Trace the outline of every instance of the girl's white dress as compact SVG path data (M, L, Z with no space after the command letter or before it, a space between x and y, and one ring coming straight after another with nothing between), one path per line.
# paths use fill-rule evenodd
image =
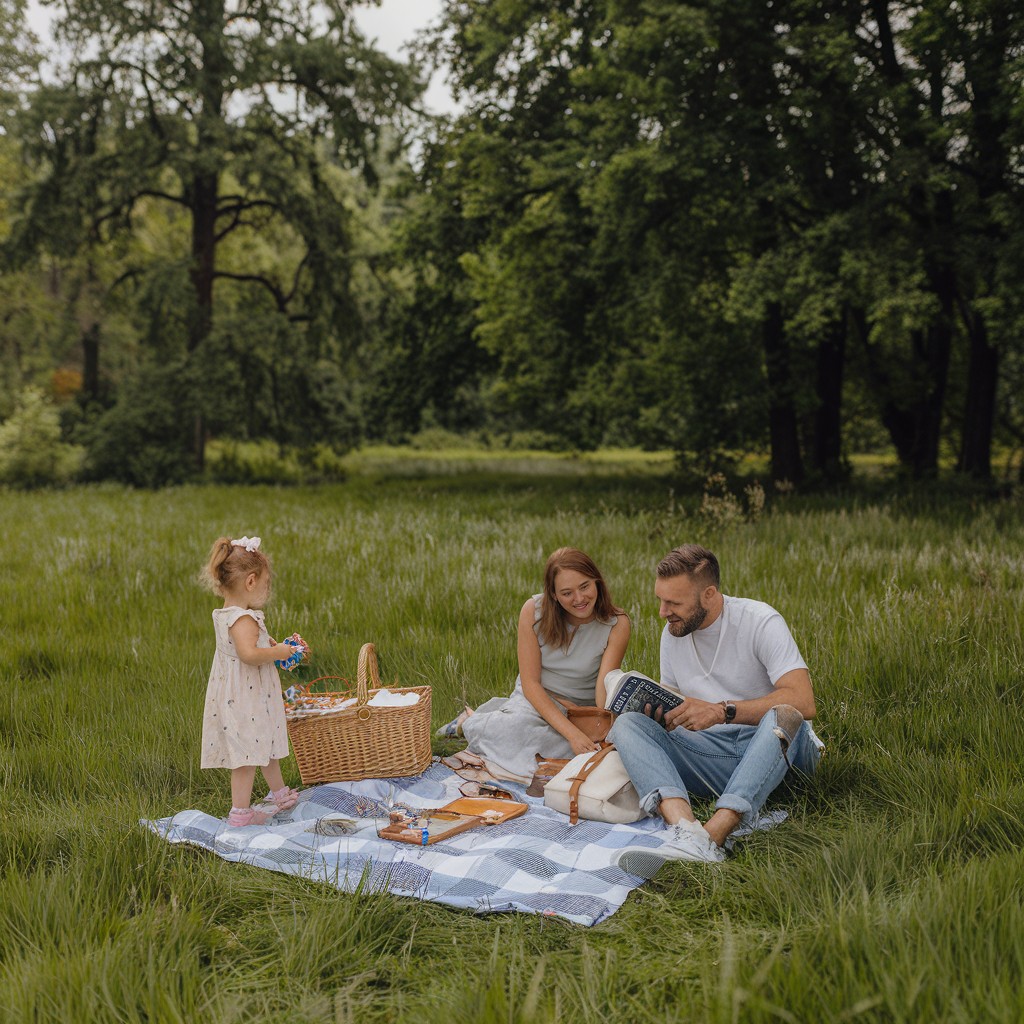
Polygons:
M234 768L247 765L265 766L272 760L286 758L289 748L281 685L277 668L273 663L257 666L248 665L239 659L229 632L230 627L243 615L250 615L260 627L257 647L264 648L271 646L262 611L230 607L213 610L216 639L216 651L209 678L203 719L201 768Z

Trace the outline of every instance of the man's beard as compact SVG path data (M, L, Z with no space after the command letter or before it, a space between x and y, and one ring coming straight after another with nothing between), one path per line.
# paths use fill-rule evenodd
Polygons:
M701 627L707 616L708 610L698 598L698 606L688 619L668 623L668 629L671 635L678 638L685 637Z

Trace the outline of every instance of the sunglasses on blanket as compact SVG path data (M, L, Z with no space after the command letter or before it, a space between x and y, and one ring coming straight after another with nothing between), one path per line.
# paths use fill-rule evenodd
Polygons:
M487 784L469 781L464 783L459 787L459 791L463 796L472 797L480 797L503 800L515 800L514 796L507 791L496 786Z

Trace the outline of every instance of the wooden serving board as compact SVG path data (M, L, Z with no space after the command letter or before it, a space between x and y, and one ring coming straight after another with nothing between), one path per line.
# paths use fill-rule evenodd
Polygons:
M478 797L461 797L440 808L441 811L477 816L481 816L487 811L499 811L500 817L489 816L484 820L489 823L500 824L518 817L527 812L528 804L508 800Z
M427 819L428 836L424 845L421 829L398 823L388 825L377 832L380 838L421 846L448 839L467 830L485 825L504 823L527 812L528 805L513 801L472 797L461 797L441 808L424 810L421 816ZM484 811L498 811L500 816L483 817Z

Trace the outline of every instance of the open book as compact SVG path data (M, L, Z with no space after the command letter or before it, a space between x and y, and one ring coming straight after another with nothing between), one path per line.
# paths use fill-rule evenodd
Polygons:
M650 704L652 716L660 707L663 714L680 706L685 698L680 694L661 685L648 677L636 672L621 673L621 678L614 680L611 671L606 678L606 686L608 690L607 708L616 714L634 711L644 713L646 706Z

